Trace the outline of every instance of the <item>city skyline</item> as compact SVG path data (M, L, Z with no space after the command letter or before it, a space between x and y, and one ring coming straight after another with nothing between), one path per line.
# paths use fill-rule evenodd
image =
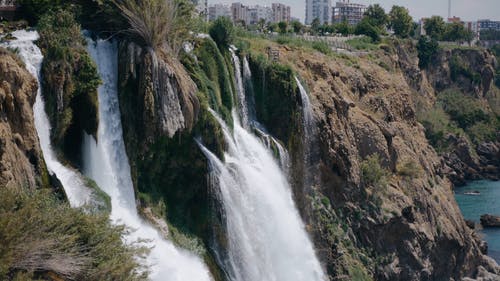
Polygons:
M408 8L413 18L417 21L423 17L428 17L434 15L439 15L446 19L448 12L448 0L420 0L418 1L412 0L351 0L351 2L369 5L379 3L385 8L387 13L393 5L403 6ZM452 8L451 15L459 17L467 21L474 21L480 19L500 20L500 0L452 0ZM276 1L254 0L210 0L209 5L218 3L229 4L236 2L240 2L249 5L262 5L271 6L271 3L278 2L291 6L291 16L298 18L303 22L305 18L305 0L280 0Z

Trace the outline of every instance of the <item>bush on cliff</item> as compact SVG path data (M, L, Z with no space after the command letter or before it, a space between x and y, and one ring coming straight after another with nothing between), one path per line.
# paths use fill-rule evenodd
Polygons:
M126 230L121 226L112 226L105 214L88 214L79 209L71 208L68 204L58 201L49 190L39 190L31 191L19 189L0 188L0 235L1 239L0 248L0 279L7 280L145 280L147 276L142 272L144 268L140 266L134 256L145 253L145 249L133 246L126 246L121 239Z
M111 0L121 12L122 16L126 19L130 26L128 32L134 36L140 38L145 45L155 50L165 46L169 47L172 52L176 54L180 51L182 44L187 36L189 23L191 22L191 15L193 8L191 2L180 0L151 0L147 1L125 0Z
M371 186L382 189L386 187L387 181L388 171L382 167L380 162L380 158L378 154L372 154L365 159L361 163L361 175L362 183L366 186Z
M42 76L43 92L46 103L46 109L52 126L51 137L53 142L65 155L71 161L78 162L81 144L81 132L84 131L88 134L95 135L98 127L98 110L97 89L100 83L100 78L95 65L85 48L86 42L81 34L81 30L72 13L66 10L49 11L40 19L38 27L40 38L37 43L42 50L44 57L42 68Z
M437 41L426 36L421 36L417 44L417 48L419 61L419 66L421 69L425 69L429 65L430 65L437 53L439 48L439 45Z
M438 95L438 103L450 117L450 119L456 123L458 127L464 130L472 141L477 144L483 141L491 141L496 139L496 132L500 129L500 125L496 116L492 113L486 110L483 104L478 100L469 96L467 96L457 91L450 91L452 90L443 92Z
M209 30L210 35L220 48L228 48L232 42L234 38L234 28L233 24L229 18L225 17L219 17L212 25Z

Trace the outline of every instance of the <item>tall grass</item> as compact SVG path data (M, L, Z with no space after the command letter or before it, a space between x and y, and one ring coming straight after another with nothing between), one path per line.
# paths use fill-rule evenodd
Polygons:
M140 0L111 0L116 6L130 25L128 32L142 39L145 44L155 50L165 46L177 53L182 43L181 37L186 33L186 26L190 19L190 15L185 15L185 6L189 4L174 0L150 0L146 1Z
M88 214L78 209L74 209L64 202L58 201L50 191L46 190L29 191L25 190L0 187L0 280L47 280L47 276L55 277L48 280L142 280L146 278L145 274L141 273L142 269L134 257L143 253L144 249L124 245L121 238L125 233L125 228L118 226L112 226L106 214Z

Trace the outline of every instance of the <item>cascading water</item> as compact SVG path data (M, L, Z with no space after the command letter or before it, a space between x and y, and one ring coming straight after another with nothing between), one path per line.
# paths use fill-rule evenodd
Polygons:
M241 125L237 114L233 110L234 129L231 131L226 124L215 112L211 111L222 127L225 139L228 145L228 149L225 153L225 162L221 161L203 145L199 144L201 149L208 159L212 170L211 177L216 176L217 180L213 181L223 206L228 241L227 250L227 260L223 262L231 280L240 281L325 280L323 272L294 204L290 187L286 177L271 153L261 141Z
M317 148L315 144L313 144L316 134L315 130L316 126L309 97L305 89L299 79L295 77L299 90L301 98L302 105L303 117L304 142L303 146L304 148L303 153L304 173L303 182L304 190L308 190L314 185L317 180L314 176L317 172L317 166L314 165L313 159L317 157Z
M238 57L235 52L235 48L231 46L230 50L234 67L237 91L238 99L238 106L240 113L240 117L241 123L243 127L248 129L250 124L248 118L248 108L244 89L243 80L241 73L241 68L240 61Z
M4 46L17 49L19 55L25 64L28 71L36 78L39 85L35 102L33 108L35 125L39 139L45 162L50 173L55 174L62 184L71 206L75 207L79 207L89 203L92 199L92 192L85 186L81 177L76 172L60 163L57 159L56 155L51 146L50 139L50 124L45 109L44 102L41 95L40 76L41 64L43 60L43 56L40 50L33 42L38 39L38 33L34 31L19 30L12 33L16 40L10 41Z
M297 77L295 77L300 93L302 103L303 115L303 123L305 142L306 150L310 146L312 139L314 136L314 128L315 126L313 113L311 109L311 104L308 96L306 91L300 81ZM309 157L309 151L305 151L305 157Z
M94 42L88 39L88 51L96 63L103 83L99 88L99 111L100 119L98 133L98 143L90 136L85 136L84 145L84 168L87 175L95 180L98 185L110 196L112 205L111 218L114 222L124 224L134 230L126 238L127 243L133 242L139 239L146 239L152 242L147 246L154 246L146 261L151 267L150 279L155 280L180 281L211 280L210 276L206 267L199 258L185 251L178 249L169 241L163 239L156 229L141 219L137 212L128 159L123 141L120 115L117 92L118 79L117 46L113 43L101 40Z

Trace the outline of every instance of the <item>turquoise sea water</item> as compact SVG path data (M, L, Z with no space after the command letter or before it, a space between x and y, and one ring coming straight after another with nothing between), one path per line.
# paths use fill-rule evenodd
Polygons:
M500 181L477 181L471 182L466 186L462 187L457 187L455 190L455 197L465 219L472 220L479 224L481 214L485 214L500 215ZM486 240L488 244L488 255L490 256L500 263L500 228L487 228L480 231L483 235L484 240ZM481 195L466 195L463 193L469 191L479 191Z

